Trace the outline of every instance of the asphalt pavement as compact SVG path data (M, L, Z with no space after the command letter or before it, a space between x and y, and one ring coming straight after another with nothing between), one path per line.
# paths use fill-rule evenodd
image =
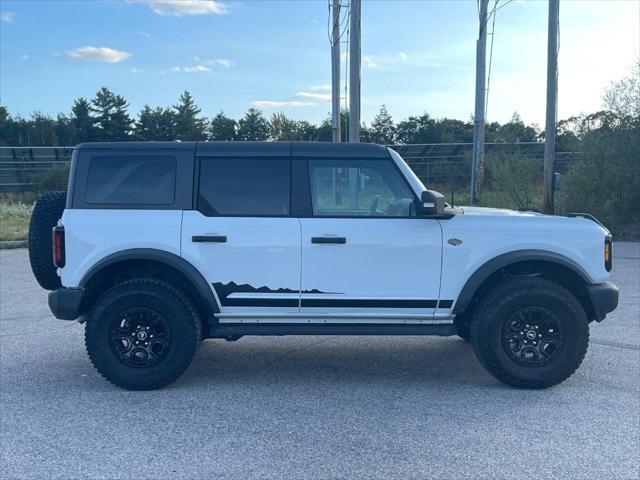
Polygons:
M232 344L219 339L204 342L190 370L170 387L154 392L125 392L104 381L94 370L85 354L81 324L53 319L46 304L46 292L33 280L26 250L0 250L0 478L128 478L253 479L392 478L491 479L523 478L584 479L636 479L640 477L640 244L615 243L613 280L621 289L620 307L601 324L592 324L590 349L580 369L565 383L545 391L524 391L503 386L481 368L469 345L456 337L245 337Z

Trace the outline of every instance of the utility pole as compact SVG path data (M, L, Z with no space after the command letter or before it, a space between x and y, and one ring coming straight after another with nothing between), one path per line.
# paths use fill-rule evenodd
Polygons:
M479 34L476 46L476 76L475 99L474 128L473 134L472 165L470 196L471 204L475 203L478 194L483 181L484 169L484 149L485 127L486 82L486 50L487 28L488 23L487 14L489 0L480 0L479 23Z
M361 0L351 0L350 17L350 69L349 76L350 80L349 101L349 142L360 142L360 96L361 50Z
M548 25L547 79L546 119L545 130L544 169L544 178L543 211L547 214L554 214L554 169L556 153L556 130L557 108L558 66L557 64L558 53L559 0L549 0Z
M331 34L331 55L332 77L332 126L333 142L341 142L340 96L340 40L341 42L340 33L340 0L333 0L332 7L332 16L333 26Z

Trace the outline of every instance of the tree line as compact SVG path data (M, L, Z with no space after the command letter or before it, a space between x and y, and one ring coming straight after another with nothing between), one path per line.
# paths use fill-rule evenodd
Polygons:
M166 107L144 105L135 119L129 114L129 102L123 97L103 86L92 99L80 97L75 100L69 114L60 113L54 118L39 111L27 118L11 115L5 106L0 105L0 145L23 146L70 146L89 141L131 141L135 140L176 141L202 140L217 141L332 141L331 117L316 125L304 120L295 120L280 112L266 118L260 110L249 108L242 118L236 120L220 112L212 118L206 118L190 92L185 91L174 106ZM427 113L409 117L396 123L383 104L371 123L361 125L361 141L383 144L446 143L473 142L473 122L447 118L435 119ZM515 112L510 121L505 123L491 122L486 125L486 142L522 142L541 141L542 134L536 125L526 125ZM343 127L348 125L349 114L344 110L341 114ZM346 127L341 135L346 142Z

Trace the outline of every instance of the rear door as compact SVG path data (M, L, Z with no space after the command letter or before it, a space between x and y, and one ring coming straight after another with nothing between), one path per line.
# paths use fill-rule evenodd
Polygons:
M301 262L299 220L291 215L291 160L289 155L262 157L206 156L197 159L197 210L184 211L182 233L182 256L198 267L214 290L221 311L220 320L246 318L254 314L277 315L299 311L300 266Z

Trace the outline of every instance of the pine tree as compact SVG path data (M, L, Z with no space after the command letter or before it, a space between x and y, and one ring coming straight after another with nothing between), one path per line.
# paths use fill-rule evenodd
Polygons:
M378 113L375 117L368 132L372 142L384 145L389 145L395 143L397 134L395 125L391 116L383 104Z
M185 91L179 98L179 103L173 106L175 118L175 125L174 136L176 140L189 141L197 141L206 139L206 122L203 118L199 116L201 109L197 107L193 98L189 92Z
M138 115L138 119L135 126L135 135L137 139L142 140L169 141L173 140L174 134L175 113L170 109L164 109L160 107L153 109L149 106L145 105Z
M237 139L245 141L264 141L269 138L270 130L269 122L263 117L262 112L254 108L250 108L242 119L238 123L238 132Z
M211 120L209 128L209 140L214 141L232 141L236 139L237 122L233 119L228 117L221 111Z
M56 120L55 125L55 133L59 146L73 146L75 141L75 131L73 126L72 119L65 115L66 114L59 113Z
M94 123L98 130L98 139L101 141L124 141L130 139L132 120L127 113L128 103L122 96L115 94L105 87L103 87L97 92L96 96L92 101L91 111L95 114Z
M71 110L72 111L71 124L74 134L72 142L74 144L85 142L96 141L96 131L94 125L94 121L91 115L91 106L89 101L82 97L80 97L75 100Z

